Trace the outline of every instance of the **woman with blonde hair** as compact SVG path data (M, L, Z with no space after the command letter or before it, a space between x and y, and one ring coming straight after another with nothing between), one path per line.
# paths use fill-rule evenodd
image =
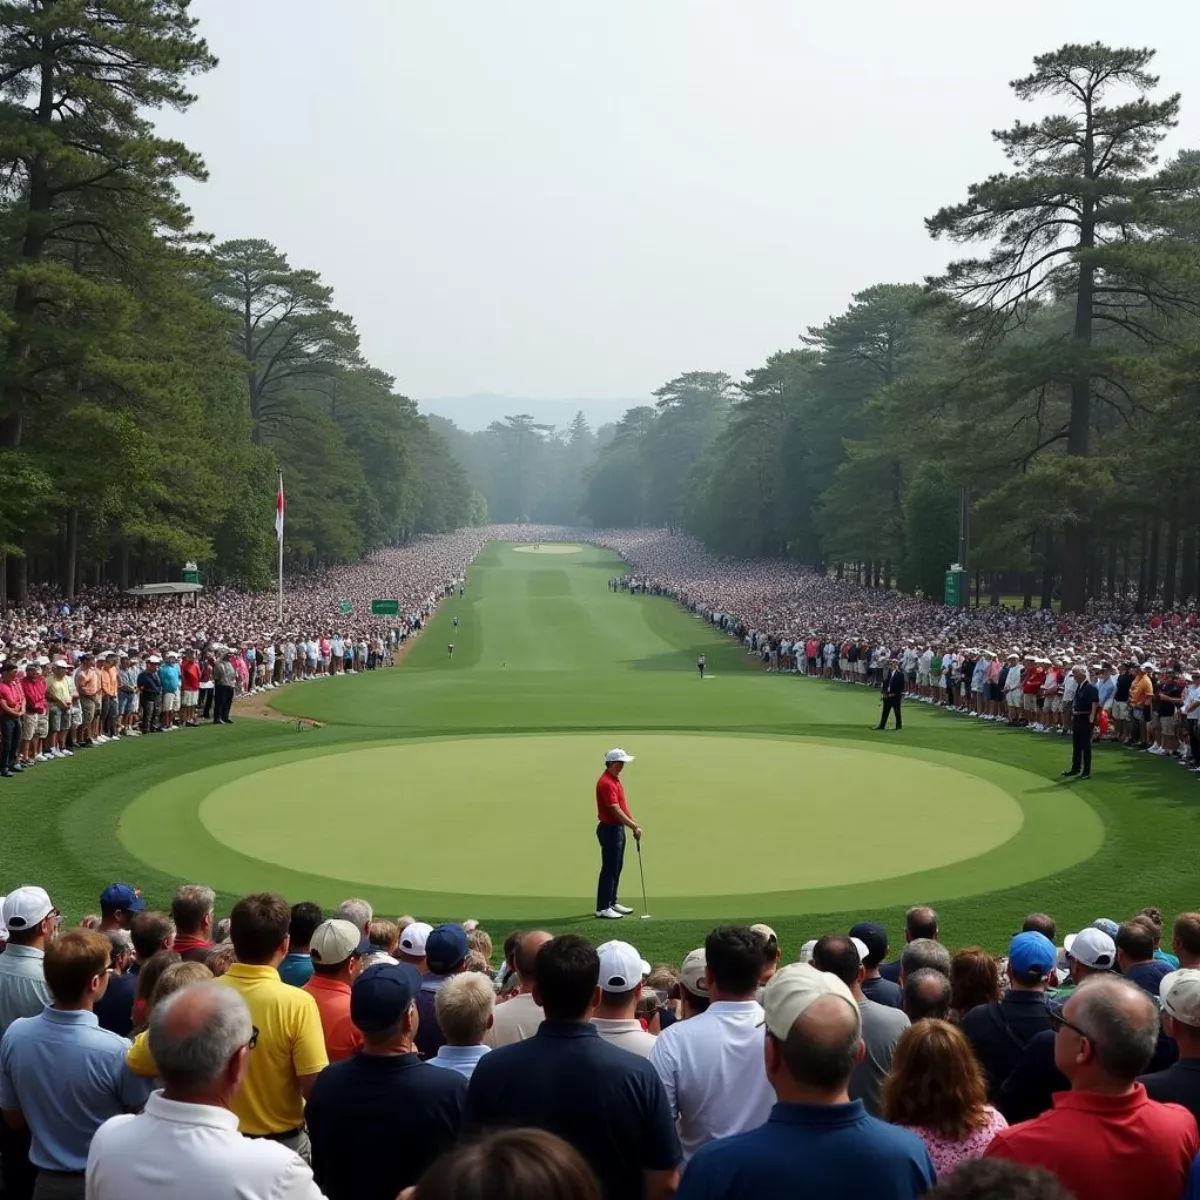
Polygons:
M1005 1118L987 1103L987 1087L983 1072L964 1033L949 1022L931 1019L918 1022L903 1033L896 1047L890 1072L883 1085L882 1104L884 1118L893 1124L911 1129L924 1140L939 1178L953 1169L960 1162L981 1156L996 1133L1008 1127Z

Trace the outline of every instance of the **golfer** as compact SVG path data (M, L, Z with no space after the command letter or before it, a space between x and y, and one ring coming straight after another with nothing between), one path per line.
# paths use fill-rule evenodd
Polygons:
M635 760L621 748L614 748L605 754L605 768L596 785L597 836L601 849L601 867L597 891L596 918L619 919L634 910L618 902L618 891L626 840L626 828L632 830L634 838L640 842L643 831L630 814L620 776L626 764Z
M704 677L706 666L706 657L703 653L699 655L697 662L697 666L700 678L703 679Z

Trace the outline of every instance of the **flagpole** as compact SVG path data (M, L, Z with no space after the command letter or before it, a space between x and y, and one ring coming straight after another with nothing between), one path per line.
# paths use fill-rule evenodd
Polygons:
M282 627L283 609L283 528L281 522L278 531L278 623ZM280 496L283 492L282 474L280 469L278 485Z

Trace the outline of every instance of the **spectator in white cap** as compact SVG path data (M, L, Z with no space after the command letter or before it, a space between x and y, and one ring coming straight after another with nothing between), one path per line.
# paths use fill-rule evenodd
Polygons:
M162 683L159 674L160 656L152 653L147 659L145 668L139 673L137 682L140 700L140 710L141 714L140 729L142 735L161 731L160 719L161 709Z
M66 738L71 726L72 693L67 661L61 657L53 660L51 677L47 681L47 700L49 721L50 755L58 758L70 756L74 753L66 745Z
M3 899L2 924L8 929L8 944L0 959L0 1038L12 1022L20 1017L35 1016L52 1000L44 975L44 954L46 946L58 928L59 914L45 890L35 886L24 886L16 889Z
M493 1025L487 1037L488 1044L495 1048L510 1045L533 1036L544 1020L544 1011L532 995L535 979L535 967L538 950L554 936L546 931L534 931L523 934L514 953L514 963L520 986L516 994L496 1007Z
M430 924L414 920L401 930L397 948L398 961L411 965L422 974L427 974L426 941L433 928Z
M295 1152L269 1138L249 1138L238 1132L238 1119L229 1107L244 1078L255 1034L245 1002L228 988L199 983L187 987L156 1004L149 1023L149 1043L164 1087L150 1096L142 1114L111 1117L95 1134L88 1154L86 1190L88 1200L216 1200L221 1197L258 1200L322 1200L310 1169Z
M1097 928L1090 926L1077 933L1068 935L1064 938L1063 947L1069 966L1068 979L1059 987L1048 990L1047 994L1053 1001L1064 1002L1070 996L1076 987L1092 974L1112 971L1116 965L1116 947L1112 938L1106 933Z
M645 1031L635 1014L643 988L643 980L650 972L650 965L642 959L634 947L624 941L612 940L597 947L600 964L599 984L601 991L600 1002L591 1019L602 1039L643 1057L649 1057L656 1040L655 1036Z
M329 1062L341 1061L350 1057L362 1044L362 1036L351 1020L351 988L372 948L369 940L351 921L331 919L321 923L312 934L310 941L310 954L313 964L313 975L302 987L312 996L319 1010Z
M479 972L469 971L452 977L438 990L435 1003L437 1019L446 1041L428 1062L432 1065L456 1071L469 1081L478 1062L492 1048L485 1044L485 1038L493 1023L495 1002L495 992L490 979Z
M848 1093L850 1076L863 1054L859 1006L851 992L836 975L802 964L792 964L775 973L764 994L765 1071L776 1101L762 1126L698 1149L687 1167L677 1194L679 1200L759 1200L764 1197L802 1194L808 1200L840 1200L844 1197L882 1197L899 1200L920 1196L934 1184L934 1170L927 1150L918 1136L875 1119Z
M22 761L25 766L48 760L45 751L45 740L49 732L46 697L46 681L43 676L40 660L32 659L26 662L24 678L21 683L25 699L25 713L22 723Z
M673 1024L658 1036L649 1058L663 1083L672 1112L678 1118L678 1131L685 1162L707 1142L751 1129L768 1119L773 1097L764 1072L761 1028L763 1008L754 1000L763 963L763 939L747 927L727 926L712 930L705 943L707 1011Z
M690 951L684 958L680 969L678 984L672 999L678 999L680 1006L680 1019L688 1019L706 1011L709 1005L707 964L704 947Z
M859 939L841 935L829 935L819 939L814 951L811 965L840 979L850 991L859 1007L865 1053L855 1067L849 1082L849 1093L852 1098L861 1100L869 1113L876 1117L882 1110L882 1086L890 1068L897 1043L910 1024L909 1017L901 1010L866 999L860 986L866 974L862 963L868 952L866 945Z
M168 650L163 657L165 661L160 665L159 674L161 689L161 720L164 731L172 731L179 716L181 705L181 673L176 650Z
M1164 1032L1174 1040L1178 1048L1178 1059L1174 1064L1159 1072L1142 1076L1140 1080L1152 1100L1183 1105L1200 1121L1200 970L1184 968L1167 975L1160 984L1161 1013Z

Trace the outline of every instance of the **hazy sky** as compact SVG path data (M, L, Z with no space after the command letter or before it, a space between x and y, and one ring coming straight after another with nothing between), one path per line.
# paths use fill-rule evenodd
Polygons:
M1073 40L1156 46L1162 90L1184 90L1183 119L1168 147L1200 146L1200 6L1193 0L1013 0L1001 9L957 0L591 0L195 0L194 10L221 66L196 84L200 99L186 115L164 118L163 127L203 154L212 178L186 192L201 226L221 238L262 237L276 243L296 265L318 269L357 322L368 358L395 375L400 389L418 398L489 391L530 398L641 396L684 369L725 370L738 377L876 282L909 282L941 268L951 249L926 237L922 219L1004 164L988 133L1021 113L1006 81L1029 72L1032 56Z

